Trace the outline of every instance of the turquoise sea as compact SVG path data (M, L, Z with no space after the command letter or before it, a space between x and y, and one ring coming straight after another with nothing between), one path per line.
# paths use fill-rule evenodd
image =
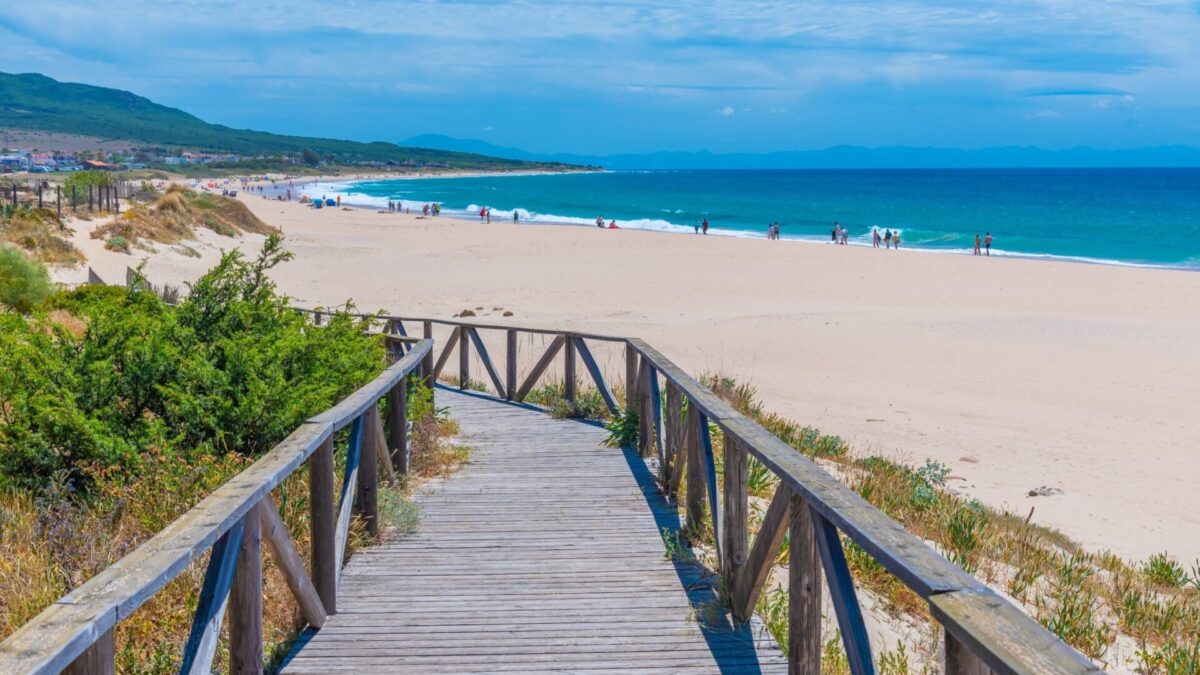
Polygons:
M959 169L955 170L774 170L650 171L544 175L398 179L320 185L322 193L341 193L347 202L380 207L394 199L417 211L425 202L440 202L445 214L477 214L481 206L491 206L493 219L510 219L515 209L523 222L592 225L598 214L622 227L693 233L693 227L706 217L717 235L765 237L767 223L780 222L783 238L828 241L835 220L847 227L855 242L869 245L871 228L902 230L905 247L969 253L976 233L993 233L994 253L1200 269L1200 169Z

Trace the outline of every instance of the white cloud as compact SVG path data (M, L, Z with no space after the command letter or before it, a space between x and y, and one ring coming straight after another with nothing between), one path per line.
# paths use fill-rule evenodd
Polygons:
M719 116L728 118L733 116L737 113L732 107L727 105L722 108L720 108L716 111Z

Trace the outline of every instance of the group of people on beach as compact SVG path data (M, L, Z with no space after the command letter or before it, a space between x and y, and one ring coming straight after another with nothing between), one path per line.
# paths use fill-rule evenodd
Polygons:
M399 213L411 213L410 209L403 207L401 202L397 200L389 200L387 203L387 208L388 212Z
M598 215L596 219L595 223L598 228L605 229L620 229L617 225L615 219L608 222L607 227L605 224L605 220L602 215Z
M706 217L702 222L698 224L694 222L694 229L696 234L701 234L707 235L709 228L709 223Z
M427 203L423 205L422 213L426 217L432 216L436 217L440 215L441 205L438 203Z
M897 251L900 248L901 240L900 230L893 232L889 227L885 232L881 234L878 228L873 228L872 235L872 243L874 248L879 248L882 243L888 250L894 247Z
M768 229L767 238L770 240L780 240L780 225L778 221L773 223L768 225Z

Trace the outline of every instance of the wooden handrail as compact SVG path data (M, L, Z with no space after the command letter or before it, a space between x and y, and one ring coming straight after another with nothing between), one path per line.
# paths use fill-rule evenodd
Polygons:
M873 673L869 646L838 534L843 533L929 604L931 613L945 628L948 673L1042 673L1090 673L1100 671L1094 664L1012 604L939 554L805 456L733 408L644 341L630 337L628 348L639 356L654 391L659 374L686 397L688 418L697 417L698 434L685 431L691 459L689 478L698 468L707 476L709 497L721 569L736 615L745 620L767 576L762 569L767 552L776 550L789 510L792 515L792 579L811 579L813 570L794 567L811 563L813 556L796 554L814 544L830 588L852 672ZM744 451L766 465L782 482L758 536L767 538L763 544L756 540L747 561L734 560L731 553L745 547L745 512L736 505L717 504L711 460L712 448L693 439L705 437L710 421L724 431L726 446L726 481L745 481L745 471L729 469L738 452ZM791 617L820 617L820 592L812 593L812 583L798 583L791 589ZM819 644L819 621L802 636L792 627L793 663L798 672L813 672L813 631ZM704 482L689 480L689 524L698 524L695 514ZM744 498L744 486L726 483L722 500ZM695 450L710 457L707 468ZM682 409L666 411L671 415L682 415Z
M329 445L336 431L352 423L360 423L368 410L397 387L407 386L407 376L418 368L432 348L432 341L424 339L372 381L327 411L309 419L250 467L226 482L148 541L50 606L0 644L0 673L59 673L76 662L111 672L112 632L116 624L130 615L219 541L225 555L212 557L209 576L213 577L212 592L224 595L232 606L238 603L238 595L228 596L237 549L258 550L259 523L265 518L272 549L286 549L277 538L286 535L269 512L257 508L279 484L319 450ZM203 633L195 630L197 651L188 654L196 672L207 672L212 646ZM223 600L198 612L198 619L219 629ZM308 616L319 616L307 583L292 581L288 585L303 590ZM245 531L254 533L254 541L243 541L242 530L249 517L256 521ZM94 666L96 651L107 653L109 662ZM303 570L291 559L281 569L294 572ZM229 569L212 569L213 563ZM362 461L375 461L374 454Z

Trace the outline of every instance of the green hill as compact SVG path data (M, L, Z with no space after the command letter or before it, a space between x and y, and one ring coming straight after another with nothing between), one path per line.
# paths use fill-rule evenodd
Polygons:
M383 142L363 143L340 140L282 135L250 130L242 130L209 123L181 110L161 105L130 92L82 84L60 82L40 74L0 74L0 128L71 134L115 140L124 140L151 146L192 151L231 153L241 156L280 155L298 156L308 149L327 161L346 164L370 162L447 166L464 169L503 169L566 168L570 165L528 162L453 151L407 147Z

